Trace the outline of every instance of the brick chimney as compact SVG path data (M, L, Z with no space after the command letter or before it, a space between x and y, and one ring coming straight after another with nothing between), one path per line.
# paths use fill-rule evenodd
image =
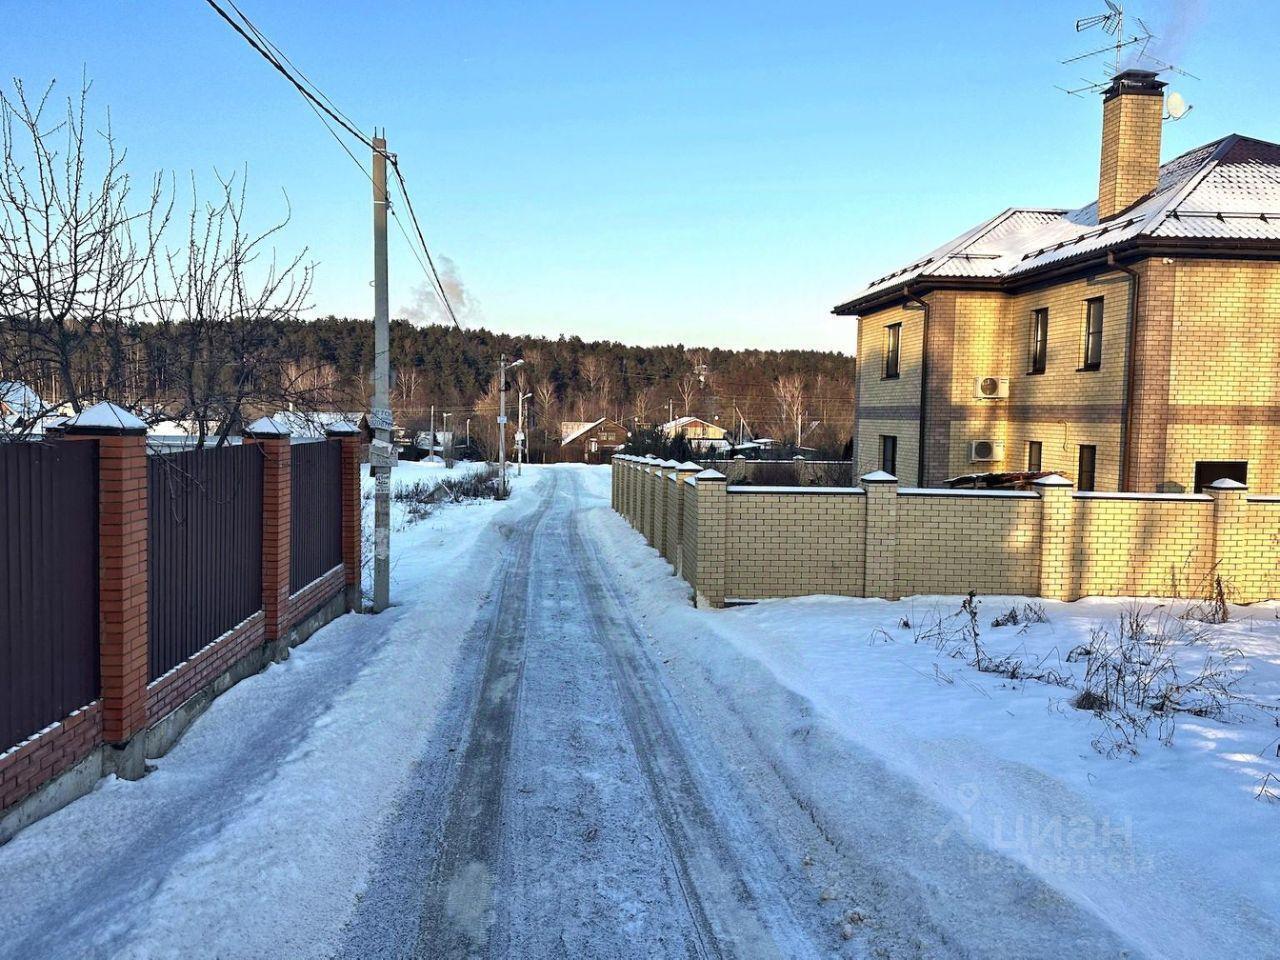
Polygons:
M1163 113L1163 90L1166 84L1158 80L1156 72L1130 69L1118 73L1104 93L1103 124L1098 203L1098 221L1103 222L1116 216L1153 191L1158 181Z

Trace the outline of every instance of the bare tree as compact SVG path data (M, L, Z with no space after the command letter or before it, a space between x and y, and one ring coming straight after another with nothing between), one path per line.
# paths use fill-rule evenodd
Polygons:
M683 415L688 416L694 400L697 396L702 386L702 380L696 372L690 371L682 376L675 386L681 399Z
M805 407L805 385L803 377L798 374L788 374L775 379L773 386L781 427L780 436L784 436L793 428L796 433L796 445L801 443L801 422Z
M411 364L397 366L395 370L395 392L402 406L410 406L422 384L422 374L420 368Z
M216 202L201 205L193 188L186 241L182 247L155 258L149 275L147 305L165 342L176 350L165 366L166 381L173 394L168 415L192 422L198 447L213 435L219 446L246 421L248 410L290 409L302 414L332 405L339 388L336 379L323 376L319 364L300 364L278 333L280 325L296 319L307 306L313 267L305 262L306 250L282 262L267 245L288 224L288 216L261 232L250 232L244 224L245 181L219 178L220 192Z
M146 301L145 277L171 209L164 201L162 179L157 174L146 192L136 196L108 122L98 136L99 149L92 149L87 118L88 82L61 112L51 105L52 83L38 98L30 98L21 81L15 80L12 93L0 91L0 319L0 363L6 375L62 400L75 412L100 399L125 400L126 387L138 385L127 373L130 338L125 325Z

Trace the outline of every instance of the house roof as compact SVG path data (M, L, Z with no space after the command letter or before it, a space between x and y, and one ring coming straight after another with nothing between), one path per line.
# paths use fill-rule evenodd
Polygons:
M700 423L718 429L723 429L718 425L705 420L705 419L690 415L686 415L661 425L659 429L666 431L674 432L694 423Z
M1161 166L1156 189L1148 197L1105 223L1098 223L1096 200L1078 209L1009 208L921 258L875 280L851 300L834 308L836 314L851 314L868 305L905 293L909 285L941 285L961 278L999 282L1012 281L1090 254L1097 254L1140 241L1201 241L1211 244L1273 244L1280 255L1280 144L1234 134L1189 151Z
M596 427L608 421L608 417L603 417L593 422L583 424L562 438L562 446L565 446L589 432Z
M360 425L366 414L358 411L347 412L341 411L278 411L270 418L296 437L324 437L328 429L341 424Z
M42 410L44 405L37 393L27 384L15 381L0 381L0 403L4 404L14 416L28 418L38 415Z

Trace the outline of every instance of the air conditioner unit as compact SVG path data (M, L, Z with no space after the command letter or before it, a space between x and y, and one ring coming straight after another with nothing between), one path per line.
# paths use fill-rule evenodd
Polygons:
M1005 445L1003 441L989 440L975 440L970 442L970 462L1003 461L1005 456Z
M974 379L973 396L978 399L1003 399L1009 397L1009 377L979 377Z

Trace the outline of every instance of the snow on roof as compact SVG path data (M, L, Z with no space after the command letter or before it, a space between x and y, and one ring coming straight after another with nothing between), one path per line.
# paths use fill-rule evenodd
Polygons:
M339 411L278 411L269 418L285 431L296 437L324 437L328 429L339 424L349 424L358 426L365 415L361 412Z
M658 429L668 432L674 432L694 423L700 423L704 425L721 429L718 425L705 420L705 419L690 415L686 415L663 424Z
M29 386L24 383L13 381L0 381L0 403L4 404L14 416L28 418L38 415L43 408L43 403L37 393Z
M959 277L999 279L1017 277L1082 254L1102 251L1139 237L1271 241L1280 245L1280 144L1233 134L1183 154L1161 166L1156 189L1150 196L1119 216L1099 224L1096 200L1076 209L1009 208L915 261L875 280L849 302L835 309L844 312L917 279Z
M66 426L93 429L146 430L146 425L142 420L123 408L111 402L103 401L88 408L67 422Z
M251 435L274 436L288 436L290 432L289 426L273 417L263 416L249 425L246 432Z
M593 422L583 424L562 438L562 447L572 442L599 425L605 422L606 418L603 417Z

